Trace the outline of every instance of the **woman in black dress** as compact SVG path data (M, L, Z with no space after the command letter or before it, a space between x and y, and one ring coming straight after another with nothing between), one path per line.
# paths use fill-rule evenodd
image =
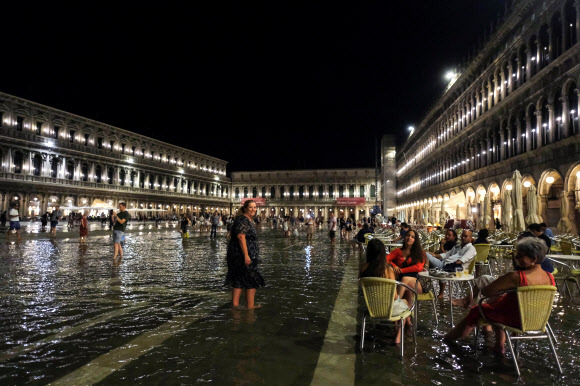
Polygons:
M228 245L227 256L228 271L226 276L225 285L232 286L232 300L234 308L239 306L239 301L242 291L245 290L246 302L247 309L251 309L255 307L254 300L256 288L264 286L265 282L258 267L260 261L259 254L259 249L255 225L252 220L256 212L256 203L248 199L238 211L231 228L231 237Z

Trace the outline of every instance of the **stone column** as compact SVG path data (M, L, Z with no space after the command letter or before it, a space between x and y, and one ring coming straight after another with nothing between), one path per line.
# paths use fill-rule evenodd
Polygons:
M508 74L508 79L505 79L505 70L502 65L502 67L500 70L501 94L501 99L504 100L508 92L508 85L506 85L506 81L508 81L509 84L511 84L509 81L509 76ZM511 66L508 66L508 72L510 67Z
M546 134L547 139L547 143L553 143L555 138L554 132L557 130L557 126L555 118L554 109L554 105L549 103L548 108L548 112L549 116L548 119L547 136Z
M536 144L536 148L538 148L542 146L542 110L540 109L535 112L536 116L536 125L535 132Z
M526 44L525 55L526 53L526 62L525 66L526 66L527 79L530 79L533 74L532 73L532 62L531 58L533 54L531 48L531 46L528 41ZM523 84L523 79L522 82Z
M561 138L562 139L567 137L569 132L570 132L570 107L568 101L567 95L562 95L561 99L562 101L562 112L561 123L562 127Z
M533 118L529 115L527 111L526 112L526 126L525 130L526 138L526 147L525 151L527 152L531 151L532 147L532 136L535 134L531 132L532 128L532 124Z
M507 142L505 136L505 134L502 126L504 125L500 122L500 142L499 146L500 154L500 161L502 161L505 159L506 159L505 147L504 142L508 143ZM494 149L496 148L494 145ZM495 140L495 135L494 138Z

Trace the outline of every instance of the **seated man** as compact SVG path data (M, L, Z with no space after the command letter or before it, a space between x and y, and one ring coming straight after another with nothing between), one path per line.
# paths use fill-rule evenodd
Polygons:
M552 244L551 239L547 236L545 234L541 227L541 225L536 223L533 223L528 226L529 231L531 231L534 235L534 236L544 240L548 248L548 251L550 251L551 245Z
M477 255L475 247L471 244L472 236L472 232L469 230L464 230L461 236L461 244L454 247L448 252L439 254L432 254L426 253L429 261L429 266L454 272L458 266L467 269L471 261ZM440 290L438 298L442 300L445 287L445 283L440 281Z
M554 237L553 234L552 230L548 227L546 223L540 223L540 228L544 235L551 239Z
M396 239L392 240L392 243L396 243L397 241L402 240L405 236L406 232L410 230L410 226L407 223L403 222L402 224L401 222L401 227L400 234Z

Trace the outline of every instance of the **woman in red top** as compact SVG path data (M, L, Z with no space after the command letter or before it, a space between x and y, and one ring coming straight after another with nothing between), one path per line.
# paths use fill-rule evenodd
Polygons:
M393 267L394 272L397 278L403 283L412 288L416 286L418 272L422 271L426 260L426 255L422 248L418 234L415 230L411 229L405 234L403 241L403 247L394 250L385 258ZM414 294L401 285L399 291L399 297L406 300L408 304L412 304L414 299ZM417 287L419 293L423 291L419 283Z
M541 264L544 259L548 249L543 240L531 236L520 240L515 247L516 254L515 261L517 265L515 270L500 277L482 289L482 295L487 296L492 296L502 291L522 286L547 285L556 286L552 275L542 269ZM494 300L490 299L488 303L481 304L482 310L487 320L493 323L498 323L517 328L521 328L521 323L517 295L514 291L500 296ZM478 305L470 309L470 313L445 336L445 341L454 341L468 335L478 323L481 318ZM503 355L505 351L505 334L502 328L495 328L496 344L493 350Z

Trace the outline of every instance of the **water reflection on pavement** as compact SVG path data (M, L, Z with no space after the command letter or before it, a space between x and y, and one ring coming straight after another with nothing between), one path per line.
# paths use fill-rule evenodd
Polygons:
M283 238L281 232L261 230L260 241L263 261L262 270L269 287L258 290L256 300L263 307L252 311L230 309L228 289L224 288L226 239L223 233L215 241L198 232L191 232L191 239L181 239L175 223L151 224L133 224L128 236L123 259L114 262L110 234L97 223L91 223L88 245L80 245L74 229L67 233L60 230L56 239L50 239L34 224L23 234L23 242L7 241L3 234L0 239L0 252L3 268L0 272L0 384L93 383L186 383L209 382L233 384L384 383L495 383L504 384L517 382L510 360L496 358L486 348L475 351L465 342L452 348L440 342L449 327L446 318L437 328L432 321L432 310L422 304L416 346L410 336L406 338L405 359L400 361L397 347L391 345L393 331L390 326L369 327L365 353L357 352L359 325L364 305L357 287L356 272L360 257L345 241L340 240L331 248L325 232L318 232L309 247L304 234L297 238ZM520 358L523 379L531 383L569 383L580 375L575 361L579 353L579 307L565 298L557 301L550 321L559 339L558 351L566 375L561 378L555 370L547 344L525 342ZM446 304L442 304L441 314L449 316Z

